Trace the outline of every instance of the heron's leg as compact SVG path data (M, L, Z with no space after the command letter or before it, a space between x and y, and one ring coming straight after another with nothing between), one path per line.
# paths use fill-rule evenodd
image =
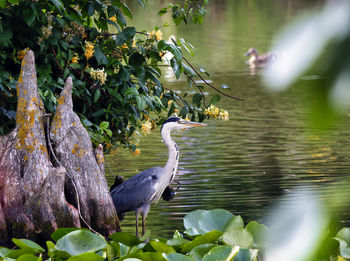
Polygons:
M149 203L148 205L144 205L142 212L142 235L144 235L146 231L146 218L148 214L150 207Z
M141 208L139 208L135 210L136 225L136 236L139 237L138 228L138 224L139 216L141 212Z

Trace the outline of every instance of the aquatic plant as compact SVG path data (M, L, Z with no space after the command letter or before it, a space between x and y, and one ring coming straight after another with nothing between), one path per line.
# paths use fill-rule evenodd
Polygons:
M266 226L254 220L245 225L242 218L222 209L198 210L189 213L183 218L185 230L183 233L175 231L171 239L155 237L148 240L150 233L149 229L143 237L139 239L135 235L123 232L114 233L108 239L84 229L70 228L59 228L51 235L52 241L46 241L46 250L34 242L26 239L13 239L13 243L17 246L13 249L0 247L0 257L4 260L105 260L143 260L198 261L203 260L207 261L218 260L250 261L263 260L265 249L269 247L266 240L266 235L271 232ZM328 246L328 258L312 259L315 260L335 260L334 257L338 260L345 260L349 259L350 243L350 228L343 228L330 238L333 242L332 248ZM318 240L323 241L324 237Z

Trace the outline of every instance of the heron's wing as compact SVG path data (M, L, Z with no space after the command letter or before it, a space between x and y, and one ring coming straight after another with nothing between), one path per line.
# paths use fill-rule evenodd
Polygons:
M133 211L141 206L147 202L151 202L157 192L157 182L159 182L159 176L161 172L162 168L158 167L154 167L146 170L130 178L115 188L111 191L111 195L117 212L119 213Z

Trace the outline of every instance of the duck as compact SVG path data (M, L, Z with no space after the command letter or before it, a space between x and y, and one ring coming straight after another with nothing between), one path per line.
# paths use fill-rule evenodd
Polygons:
M276 58L275 54L271 52L262 54L259 55L256 49L252 48L250 48L246 54L245 52L245 56L250 56L249 60L247 61L250 67L253 68L259 67L263 67L269 62L275 59Z

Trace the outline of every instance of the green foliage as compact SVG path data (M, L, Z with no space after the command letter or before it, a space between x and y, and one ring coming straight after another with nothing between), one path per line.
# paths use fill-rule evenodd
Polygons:
M49 1L1 0L0 6L0 135L8 132L15 126L16 96L16 80L19 76L21 60L29 48L35 52L39 91L48 112L55 113L59 94L67 77L72 76L74 85L73 94L74 108L95 144L101 143L107 151L122 145L136 150L132 140L134 132L141 127L142 123L149 119L156 124L163 122L168 115L181 111L181 116L202 121L205 117L204 106L199 89L192 103L170 90L165 89L160 81L161 74L162 56L165 52L173 54L170 64L176 76L194 77L196 73L184 63L183 49L193 54L193 46L181 38L177 41L167 42L161 39L161 33L157 27L150 33L128 26L125 17L133 18L132 12L122 0L102 1L94 0L90 1L54 0ZM182 5L170 4L160 13L171 10L175 23L187 22L191 16L194 22L201 22L205 11L204 6L207 1L184 1ZM139 0L140 5L144 5L147 1ZM168 101L174 101L173 106L168 106ZM218 101L216 96L212 102Z
M84 229L68 228L61 228L55 231L52 235L56 243L47 240L47 251L32 241L25 239L12 239L17 248L11 249L0 247L0 258L7 260L15 259L20 260L42 260L43 255L51 260L131 260L160 261L168 260L173 261L212 261L216 260L251 261L262 260L262 254L266 247L266 235L269 231L266 226L255 221L249 222L245 228L242 218L222 209L213 210L197 210L185 215L184 222L187 232L192 224L198 234L185 238L182 233L175 231L172 239L166 240L158 238L151 239L147 244L146 239L139 239L134 235L128 233L118 232L111 235L108 239ZM322 248L333 252L324 253L326 257L316 260L349 260L350 228L343 228L334 236L332 240L339 243L326 248Z

